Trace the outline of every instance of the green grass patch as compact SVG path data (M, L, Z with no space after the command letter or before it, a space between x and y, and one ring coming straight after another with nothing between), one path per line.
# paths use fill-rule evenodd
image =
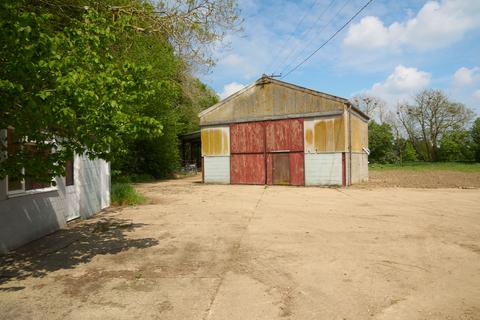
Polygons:
M395 170L416 171L433 171L438 170L449 171L472 172L480 172L480 163L473 163L451 162L409 162L401 164L370 164L369 169L373 171Z
M113 205L136 205L144 203L146 199L136 191L132 185L128 183L112 183L112 191L111 200Z

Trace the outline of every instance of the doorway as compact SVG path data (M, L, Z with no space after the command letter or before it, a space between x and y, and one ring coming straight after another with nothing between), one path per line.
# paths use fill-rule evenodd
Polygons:
M290 162L288 153L273 153L272 156L272 169L273 185L290 185Z

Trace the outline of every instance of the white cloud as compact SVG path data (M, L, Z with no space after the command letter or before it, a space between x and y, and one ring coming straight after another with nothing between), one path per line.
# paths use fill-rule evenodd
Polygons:
M237 92L245 87L245 85L236 82L232 82L223 86L223 90L219 95L222 100L233 94Z
M474 90L473 96L474 94L474 97L480 101L480 89L475 91Z
M427 72L421 71L416 68L406 67L402 65L398 65L390 75L382 82L374 84L366 93L383 98L391 106L397 105L396 103L410 100L412 96L429 85L431 80L431 74Z
M340 2L336 3L324 14L323 19L319 19L320 15L328 6L329 0L318 0L316 5L312 7L312 1L308 0L299 1L273 0L264 2L252 0L241 0L239 4L245 19L243 25L244 31L226 34L226 38L213 49L217 64L210 78L217 83L217 92L222 90L221 84L235 81L244 83L251 82L261 77L263 73L278 73L287 71L313 51L319 42L335 31L343 20L351 14L348 10L354 8L353 4L348 5L342 13L331 24L327 24L322 32L318 32L334 15L344 5ZM328 50L338 52L337 48L332 45L315 55L308 63L315 66L315 62L321 61L325 64L325 57L331 58L335 54L327 54ZM299 27L299 19L304 16L308 12ZM304 65L297 74L306 69Z
M447 46L461 39L469 31L480 26L480 1L476 0L444 0L440 2L434 1L427 2L414 17L400 22L395 22L386 27L378 17L370 16L364 17L360 22L350 26L347 34L343 41L344 45L355 49L370 50L381 48L396 50L400 49L405 46L412 47L421 50L428 50Z
M480 68L478 67L474 67L470 69L465 67L461 67L456 71L454 75L453 80L454 85L458 87L465 86L469 86L474 84L479 81L480 81Z

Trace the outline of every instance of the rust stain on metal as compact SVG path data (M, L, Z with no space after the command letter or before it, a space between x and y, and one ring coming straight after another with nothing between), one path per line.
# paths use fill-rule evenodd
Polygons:
M264 153L264 124L260 122L254 122L250 123L230 124L231 144L231 153Z
M228 132L226 130L222 130L222 141L223 143L222 148L222 152L228 154L229 148L229 139Z
M308 145L312 145L313 143L313 134L312 129L307 129L305 135L306 144Z
M254 121L257 119L266 117L288 115L310 113L340 111L345 109L345 102L338 98L309 90L271 82L263 85L256 85L246 90L241 94L221 103L218 107L200 116L200 123L204 125L216 123L227 123L241 120L244 121Z
M340 152L345 151L346 142L345 125L343 116L339 117L326 119L319 119L309 123L305 133L305 143L307 152Z
M295 153L291 153L289 154L290 170L290 184L296 186L300 186L305 185L304 176L305 178L304 171L304 153L302 152L297 152Z
M303 119L290 119L286 120L270 121L266 123L266 152L291 151L304 151Z
M290 161L288 153L276 153L272 155L272 179L274 185L290 185Z
M337 118L334 119L334 137L335 151L345 151L346 141L345 129L344 122L344 116Z
M202 130L201 133L201 141L202 155L207 155L210 153L210 149L209 144L208 134L207 130Z
M212 128L202 129L201 135L202 147L202 156L223 156L229 154L229 138L228 127L223 127L221 128Z
M230 176L232 184L265 184L265 156L262 154L231 154L231 169Z
M320 121L314 124L314 130L315 148L316 152L325 152L326 150L326 122L324 121Z
M355 152L362 152L363 147L368 147L368 127L367 123L355 116L352 116L352 151Z

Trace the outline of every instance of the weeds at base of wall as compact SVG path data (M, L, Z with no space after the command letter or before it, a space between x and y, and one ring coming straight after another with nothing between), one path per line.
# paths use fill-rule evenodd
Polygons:
M125 205L137 205L145 203L146 199L136 191L132 185L128 183L114 183L112 186L112 192L111 197L112 205L118 206Z

